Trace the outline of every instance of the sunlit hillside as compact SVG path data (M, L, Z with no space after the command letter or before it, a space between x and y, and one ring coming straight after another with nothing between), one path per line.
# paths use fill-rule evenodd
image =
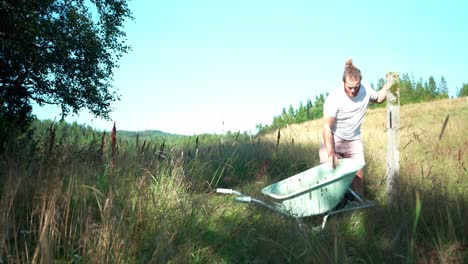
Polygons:
M443 177L445 181L458 181L463 175L467 177L468 163L468 98L456 98L416 104L405 105L400 108L400 156L402 177L409 177L409 180L424 180L424 177L437 175ZM368 177L376 179L381 177L384 181L386 166L386 147L387 143L386 124L386 108L378 108L368 110L361 128L365 151L367 170L371 173ZM280 144L319 144L322 140L321 127L323 122L319 119L306 122L302 124L294 124L280 130ZM278 141L278 131L263 136L274 143ZM443 124L448 117L447 124L442 134ZM429 185L431 179L425 179Z
M428 132L432 136L438 137L444 121L447 115L450 115L451 125L452 129L458 129L455 124L459 124L466 128L467 124L468 99L464 98L458 98L454 99L448 99L422 103L405 105L400 108L400 112L402 131L403 136L408 129L408 127L419 128ZM299 124L293 124L280 130L281 142L291 142L293 139L295 143L304 144L321 142L322 137L321 133L322 119L318 119ZM385 134L386 121L385 117L386 113L386 108L368 109L362 127L363 137L364 143L368 140L370 131L372 131L372 137ZM277 131L262 137L275 141L277 140ZM449 125L447 132L451 129Z

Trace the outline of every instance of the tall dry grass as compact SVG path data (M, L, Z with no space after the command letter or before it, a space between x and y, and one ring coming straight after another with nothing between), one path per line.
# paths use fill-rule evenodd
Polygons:
M467 105L461 100L447 100L402 107L400 208L387 207L385 199L385 109L370 110L363 124L363 137L367 161L366 174L367 198L378 200L378 207L332 218L324 231L318 233L312 228L320 223L320 217L290 219L256 206L236 203L230 198L213 194L215 187L231 187L253 196L259 196L263 187L318 164L318 149L321 138L321 122L315 121L282 129L278 140L278 133L255 139L237 136L223 138L204 136L184 138L170 145L164 141L138 138L132 141L112 134L63 133L51 126L48 132L36 137L36 144L15 148L17 141L10 143L1 157L0 194L0 263L285 263L396 263L407 262L430 263L461 263L467 259L467 193L466 158ZM443 136L439 139L446 117L449 116Z

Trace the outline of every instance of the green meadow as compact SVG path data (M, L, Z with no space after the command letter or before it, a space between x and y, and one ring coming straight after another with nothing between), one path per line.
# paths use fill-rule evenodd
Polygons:
M253 136L241 133L218 135L178 136L163 134L119 132L118 123L115 132L101 132L80 125L38 120L26 134L8 130L0 124L3 133L0 162L0 263L464 263L468 262L468 108L467 98L457 98L401 106L400 155L400 179L397 207L388 203L386 192L386 153L385 108L369 109L362 127L366 158L365 177L365 198L376 201L378 206L330 217L324 230L316 230L322 219L320 215L297 219L284 216L253 204L237 203L232 196L217 194L215 188L233 188L253 197L262 198L261 188L318 165L318 149L321 137L321 120L315 120L289 126L268 134Z

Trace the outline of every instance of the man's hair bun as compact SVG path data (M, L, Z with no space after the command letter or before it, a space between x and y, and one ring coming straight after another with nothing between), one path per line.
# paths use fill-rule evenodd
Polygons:
M350 58L346 61L345 65L345 69L343 75L343 82L346 82L346 78L347 76L353 79L356 79L360 81L362 78L362 76L360 70L353 64L353 60Z

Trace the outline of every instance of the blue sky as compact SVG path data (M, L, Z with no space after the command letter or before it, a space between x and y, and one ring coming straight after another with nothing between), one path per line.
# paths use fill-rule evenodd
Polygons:
M113 105L115 110L111 115L119 130L156 130L187 135L233 131L254 131L258 123L270 124L274 116L280 114L283 107L293 106L339 87L345 60L351 57L362 72L364 82L375 83L389 71L412 74L416 78L428 79L432 75L438 81L445 76L451 97L456 94L456 89L468 80L468 1L333 1L193 0L150 1L135 0L128 2L136 20L126 23L127 41L134 49L119 61L120 67L115 70L115 84L122 99ZM84 111L80 115L68 117L67 120L89 125L101 130L111 130L112 122L101 120ZM49 107L34 107L34 113L41 119L60 119L59 110Z

